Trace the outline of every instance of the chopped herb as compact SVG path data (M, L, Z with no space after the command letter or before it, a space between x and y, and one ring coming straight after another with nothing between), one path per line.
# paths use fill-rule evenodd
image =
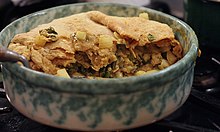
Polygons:
M164 59L168 58L165 56L167 56L167 52L163 52L165 53L161 53L161 55Z
M106 67L104 67L99 70L101 76L104 77L107 70L106 71Z
M46 30L48 34L56 34L57 35L58 34L53 27L48 27L50 28L44 29Z
M107 71L103 74L103 77L108 78L110 78L110 73L111 72Z
M107 65L107 66L100 69L99 73L101 77L107 78L111 78L112 76L111 75L112 71L112 67L110 66L112 66L114 62L111 64Z
M47 42L52 42L57 40L58 39L57 36L58 34L53 27L48 27L50 28L40 30L39 33L41 35L47 38Z
M67 69L68 74L71 75L75 72L77 72L79 68L78 68L77 64L70 64Z
M48 38L52 39L50 40L52 41L56 41L57 40L57 36L55 35L48 35Z
M81 68L80 66L79 72L83 74L83 75L87 75L87 69L82 66Z
M133 54L129 54L128 57L130 61L135 62L136 60Z
M116 67L117 62L116 61L112 63L111 66L111 67L113 70L117 68Z
M147 34L149 35L147 37L150 42L151 42L156 39L155 38L152 34L151 34Z

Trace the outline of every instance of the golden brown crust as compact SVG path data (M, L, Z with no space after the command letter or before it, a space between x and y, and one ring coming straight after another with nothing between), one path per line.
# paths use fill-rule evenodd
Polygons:
M56 19L49 23L40 25L26 33L17 34L12 40L9 46L9 49L13 50L25 56L29 60L32 69L55 75L59 69L69 67L74 64L80 67L93 70L95 76L101 76L100 70L107 72L113 70L113 76L125 76L121 74L128 76L133 75L138 70L146 71L159 68L162 69L175 62L182 57L182 48L178 41L174 37L173 31L168 25L154 21L139 17L123 17L109 16L97 11L89 11L91 12L82 13L58 19ZM162 56L162 53L166 53L166 57ZM74 74L81 74L77 70ZM120 50L117 48L125 48L124 50ZM113 67L109 67L110 64Z
M159 41L165 39L174 39L174 35L172 30L168 25L157 22L158 21L149 20L139 17L125 17L109 16L97 11L92 11L88 13L91 19L96 22L100 23L112 30L118 33L125 38L133 39L137 41L138 42L138 46L142 46L150 43ZM154 37L151 41L149 38L149 34L153 36Z

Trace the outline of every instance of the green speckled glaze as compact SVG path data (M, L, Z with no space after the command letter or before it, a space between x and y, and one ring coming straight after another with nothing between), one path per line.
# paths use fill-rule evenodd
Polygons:
M145 8L126 5L99 3L84 3L80 4L74 4L57 7L34 13L19 19L7 26L0 34L0 44L6 47L15 34L28 31L40 24L47 23L53 20L53 19L91 10L98 10L110 15L125 16L136 16L142 12L148 12L151 19L166 23L172 27L174 32L184 49L185 57L173 65L159 72L147 75L117 79L96 80L80 79L67 79L42 73L28 69L15 63L3 63L2 74L7 96L10 101L21 113L30 118L45 124L57 127L74 130L106 130L127 129L152 123L170 114L180 107L186 100L190 92L193 79L194 67L198 49L198 43L194 32L187 24L173 17L160 12Z

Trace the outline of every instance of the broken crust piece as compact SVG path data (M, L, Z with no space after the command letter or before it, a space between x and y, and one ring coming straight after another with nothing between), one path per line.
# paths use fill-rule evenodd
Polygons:
M80 51L85 52L87 56L91 59L88 63L90 63L91 67L97 71L101 68L116 60L115 52L116 50L116 45L113 45L114 47L104 50L107 52L103 53L102 51L98 46L98 42L97 37L103 34L113 37L113 33L110 29L91 20L87 15L87 13L81 13L70 16L58 19L56 19L49 23L40 25L26 33L21 33L16 35L12 40L8 48L17 52L19 48L15 48L15 44L22 46L29 46L29 48L33 48L35 50L29 50L29 52L34 52L34 53L30 53L26 56L28 60L32 62L32 66L36 70L51 74L56 74L57 69L64 67L76 62L75 57L75 52ZM37 45L36 38L40 35L39 32L46 29L46 30L52 26L57 34L57 40L52 42L46 42L43 44ZM74 36L77 31L81 31L86 32L89 38L84 42L74 40ZM41 50L40 54L41 53L48 53L46 54L41 54L41 56L34 55ZM48 63L42 64L42 61L38 60L47 60ZM46 67L53 65L53 67L49 71ZM60 55L57 53L62 53ZM103 58L100 57L101 54ZM100 63L103 59L104 61ZM63 59L64 61L60 61ZM42 43L42 41L39 42Z
M113 31L117 32L121 36L128 39L135 40L138 44L136 45L141 46L154 42L156 42L160 41L164 39L170 39L170 40L174 39L174 34L171 28L166 24L161 23L156 21L150 20L146 20L145 18L139 17L123 17L113 16L109 16L98 11L92 11L88 13L91 19L92 20L105 26L106 26Z

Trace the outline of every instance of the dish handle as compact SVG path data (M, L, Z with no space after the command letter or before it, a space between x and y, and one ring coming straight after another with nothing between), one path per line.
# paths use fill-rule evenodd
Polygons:
M18 53L8 49L5 47L1 46L0 49L0 62L18 62L18 61L22 63L25 67L29 68L30 67L29 64L28 60L23 56L19 54Z

